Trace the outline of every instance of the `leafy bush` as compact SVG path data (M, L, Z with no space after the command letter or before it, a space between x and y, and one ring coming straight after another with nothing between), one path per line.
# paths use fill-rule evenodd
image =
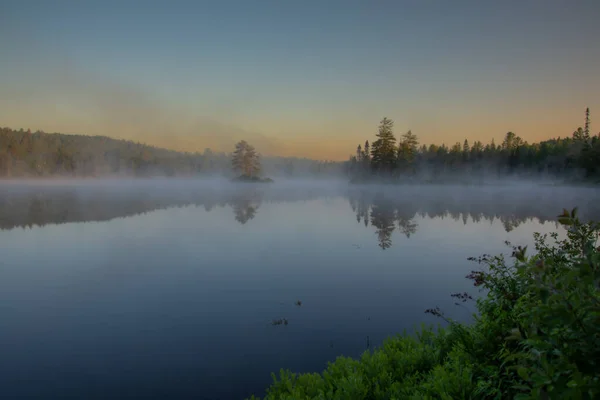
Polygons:
M322 374L296 374L282 369L267 392L265 399L561 399L592 399L600 394L600 247L596 247L600 231L597 223L581 223L575 209L570 212L565 210L557 219L567 230L566 240L559 240L557 232L550 235L534 234L536 254L527 257L526 248L514 247L510 266L505 257L484 255L473 260L483 267L466 276L487 293L476 301L478 312L474 324L467 326L449 320L438 308L425 311L445 319L449 324L435 333L431 327L422 327L415 337L403 335L386 340L381 347L372 352L367 351L357 360L341 357L330 363ZM473 300L467 293L452 295L463 302Z

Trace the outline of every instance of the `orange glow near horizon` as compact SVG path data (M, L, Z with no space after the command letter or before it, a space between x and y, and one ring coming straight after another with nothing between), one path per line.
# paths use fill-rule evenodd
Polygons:
M123 118L99 121L89 117L89 113L77 116L63 115L58 111L53 118L39 112L30 114L16 109L6 114L6 106L0 114L2 125L15 129L26 129L73 134L100 135L129 140L179 151L202 152L207 148L217 152L230 152L237 141L244 139L253 144L261 154L269 156L303 157L321 160L342 161L354 154L358 144L364 144L365 140L374 141L379 121L376 117L371 121L343 121L334 131L329 123L324 127L299 127L312 131L302 132L285 132L285 127L273 127L268 134L258 134L239 126L216 123L179 124L164 120L163 124L149 116L144 123L137 114L135 120L127 121ZM506 132L512 131L530 143L557 137L566 137L583 124L585 109L573 109L544 113L547 117L534 122L523 117L503 120L499 117L480 120L456 115L444 121L440 119L431 122L421 121L413 127L402 123L402 119L395 119L395 134L398 139L409 129L417 135L421 144L445 144L449 146L466 138L471 144L477 140L488 143L493 139L499 144ZM387 117L394 119L391 113Z

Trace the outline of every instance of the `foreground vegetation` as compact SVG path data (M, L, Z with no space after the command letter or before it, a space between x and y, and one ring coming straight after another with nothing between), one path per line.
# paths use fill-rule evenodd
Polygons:
M479 288L487 293L476 301L478 313L472 326L462 325L446 318L438 308L425 311L447 320L449 326L436 330L424 327L415 337L401 336L389 339L378 350L365 352L359 360L339 356L323 373L296 374L282 369L267 392L266 399L535 399L592 399L600 394L600 260L600 249L597 245L600 227L597 223L583 223L577 218L576 209L571 212L565 210L557 220L567 228L567 238L559 240L557 233L548 235L535 234L536 254L527 257L526 248L513 247L512 263L503 256L484 256L474 259L483 267L467 276ZM468 293L453 294L457 301L473 301Z

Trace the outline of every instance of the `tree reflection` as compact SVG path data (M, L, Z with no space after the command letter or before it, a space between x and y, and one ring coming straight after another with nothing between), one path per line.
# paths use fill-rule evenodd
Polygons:
M258 209L262 200L260 194L253 192L247 192L235 195L231 201L231 206L233 210L235 216L235 220L241 224L246 224L248 221L253 219L256 215Z
M360 196L354 197L350 196L349 201L352 209L356 214L356 219L358 223L363 222L365 227L369 227L370 217L370 203L365 196Z
M399 218L398 221L399 228L402 233L409 239L411 235L415 234L418 228L418 224L413 220L415 219L409 219Z
M391 195L379 191L363 190L350 190L348 194L349 202L358 222L364 221L366 227L370 223L375 229L379 247L385 250L393 245L392 235L396 229L408 239L419 229L417 218L443 219L447 218L465 225L487 221L491 224L499 222L507 233L524 224L533 221L544 223L556 220L556 211L561 209L560 204L586 204L586 220L597 220L600 216L600 207L593 204L591 197L583 202L576 196L570 199L542 198L533 192L521 193L516 196L495 196L490 193L481 192L477 194L480 198L470 198L465 194L443 197L441 192L438 196L425 196L411 192L391 191ZM528 201L529 197L537 202ZM539 203L545 202L544 207Z
M376 197L373 201L370 215L371 223L376 229L377 237L378 235L379 246L384 250L392 246L392 242L391 237L395 229L396 214L392 202L381 195Z
M340 189L314 188L298 185L260 187L210 185L182 186L175 183L171 190L165 182L160 185L137 183L130 186L116 183L114 187L105 184L23 185L2 182L0 189L0 230L70 222L103 221L146 213L162 209L195 205L209 212L218 207L231 207L236 221L241 224L246 224L257 217L262 202L297 202L321 198L325 195L340 196ZM393 235L396 230L403 236L410 238L417 232L419 219L445 219L449 217L462 224L483 223L500 223L507 233L523 224L533 220L541 222L556 221L557 209L579 205L582 219L587 220L600 220L600 192L588 190L561 189L560 196L551 191L542 189L530 190L459 189L406 187L385 189L369 187L348 189L343 193L348 200L357 223L375 231L379 247L386 250L392 246Z
M414 220L419 211L419 203L412 201L409 199L400 202L396 208L396 219L398 223L399 230L409 239L411 235L415 234L418 228L418 223Z

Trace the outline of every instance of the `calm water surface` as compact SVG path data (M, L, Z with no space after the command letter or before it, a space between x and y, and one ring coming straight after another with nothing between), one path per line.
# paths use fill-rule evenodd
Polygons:
M440 305L451 317L468 322L473 308L456 307L448 294L461 291L476 293L464 276L477 266L465 260L470 256L508 251L503 241L529 245L532 233L555 231L554 217L564 207L580 206L583 217L598 218L598 190L524 186L512 187L352 187L338 183L278 183L265 187L186 181L141 181L133 182L0 184L0 386L5 398L106 398L241 399L253 393L260 395L271 380L270 373L284 367L297 371L319 371L338 355L357 356L389 336L422 323L439 323L423 310ZM272 326L275 318L287 318L289 325Z

